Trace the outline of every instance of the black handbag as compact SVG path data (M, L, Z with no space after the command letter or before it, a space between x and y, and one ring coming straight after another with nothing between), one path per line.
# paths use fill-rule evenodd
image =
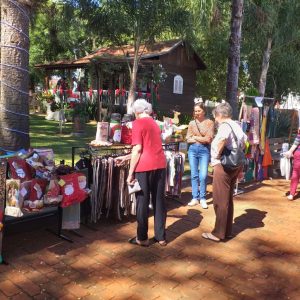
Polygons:
M236 135L233 130L230 124L226 122L223 122L229 125L232 131L233 136L235 141L237 145L237 147L231 150L226 147L224 147L224 148L221 155L221 163L225 169L231 170L235 170L239 168L244 165L245 161L245 155Z

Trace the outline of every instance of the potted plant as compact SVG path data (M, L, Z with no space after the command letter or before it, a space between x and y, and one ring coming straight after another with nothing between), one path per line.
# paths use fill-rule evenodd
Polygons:
M81 102L74 102L70 103L70 115L72 116L73 122L73 133L78 134L76 133L80 134L84 133L85 129L85 123L89 120L88 115L88 111L87 111L85 103Z

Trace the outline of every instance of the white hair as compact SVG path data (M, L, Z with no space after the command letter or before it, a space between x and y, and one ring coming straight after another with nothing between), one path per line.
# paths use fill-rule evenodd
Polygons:
M152 105L144 99L140 99L142 98L138 99L133 102L132 109L133 113L142 113L144 112L150 115L152 112Z

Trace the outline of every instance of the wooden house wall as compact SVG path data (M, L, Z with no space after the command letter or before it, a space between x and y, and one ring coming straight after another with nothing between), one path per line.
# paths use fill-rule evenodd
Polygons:
M196 70L197 66L195 61L192 57L188 57L185 47L179 47L171 53L160 57L161 64L167 73L167 77L164 83L160 86L159 91L160 98L158 102L158 110L165 112L168 112L173 109L177 105L179 106L182 113L191 114L193 109L196 85ZM183 94L174 94L173 91L174 78L177 74L183 77Z

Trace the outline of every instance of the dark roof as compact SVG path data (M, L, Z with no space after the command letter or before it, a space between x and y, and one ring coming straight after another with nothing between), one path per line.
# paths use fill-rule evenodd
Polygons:
M53 69L60 68L78 68L86 65L90 63L92 59L96 59L99 61L124 62L127 60L133 60L134 54L134 47L131 45L126 45L122 47L111 46L109 47L104 47L100 48L88 55L79 59L75 60L62 60L55 62L47 64L39 64L34 67L40 68ZM146 61L144 60L154 59L160 56L167 54L185 43L181 40L170 40L168 41L158 42L154 44L149 47L144 47L144 44L140 48L141 60ZM192 49L194 58L198 65L198 69L207 69L204 63L198 54Z

